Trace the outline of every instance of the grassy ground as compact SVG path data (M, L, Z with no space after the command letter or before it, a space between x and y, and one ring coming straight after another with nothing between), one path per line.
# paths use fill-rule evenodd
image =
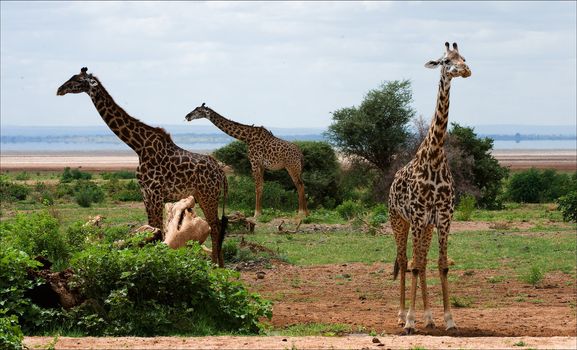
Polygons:
M496 274L492 277L497 284L512 275L534 285L547 273L558 271L576 277L576 225L563 223L561 215L554 204L522 205L510 202L502 211L474 210L470 221L495 223L490 229L471 231L452 231L449 243L449 256L455 263L452 269L464 271L471 270L502 270L503 274ZM255 233L246 235L232 229L226 244L239 243L242 236L245 241L261 245L269 249L278 257L292 264L303 265L338 264L356 262L369 264L377 262L394 262L396 250L392 235L367 231L362 225L344 220L333 210L313 210L302 226L302 230L296 233L280 233L277 228L279 218L284 218L288 227L293 228L296 219L293 214L267 209L259 220ZM90 216L103 215L107 226L125 225L138 226L146 223L146 215L142 202L113 202L108 199L84 209L70 200L56 200L55 204L49 207L29 199L17 202L2 202L0 208L0 220L9 220L18 212L49 210L60 220L62 230L77 222L86 222ZM339 324L310 324L297 326L282 330L271 330L271 334L292 335L335 335L356 331ZM10 180L33 185L34 181L58 181L58 173L34 173L24 174L10 173ZM434 238L430 251L428 268L435 272L430 274L431 284L439 283L436 279L437 242ZM253 259L252 255L246 254L244 259ZM238 208L227 208L228 214ZM318 226L317 230L310 229L313 224ZM98 176L94 176L97 182L103 180ZM458 278L454 273L449 278Z

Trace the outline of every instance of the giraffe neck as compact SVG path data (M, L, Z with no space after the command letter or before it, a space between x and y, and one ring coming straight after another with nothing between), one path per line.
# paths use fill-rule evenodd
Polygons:
M161 144L154 142L154 152L158 151L158 146L163 144L168 139L170 142L170 137L163 129L152 127L131 116L119 106L116 103L98 80L98 85L92 88L89 94L97 110L104 121L115 134L127 145L140 155L148 149L155 139L162 140Z
M214 125L227 134L232 137L245 142L249 142L253 139L255 132L257 128L239 123L235 122L224 117L219 114L211 109L208 109L209 113L207 117Z
M435 113L427 134L419 148L418 153L423 161L432 162L438 160L444 156L443 146L445 141L448 122L449 108L449 102L451 77L444 74L442 70L439 85Z

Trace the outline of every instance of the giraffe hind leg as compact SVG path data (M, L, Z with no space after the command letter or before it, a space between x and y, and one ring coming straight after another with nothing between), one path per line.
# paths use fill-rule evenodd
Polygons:
M405 289L407 265L407 257L406 253L407 247L407 241L409 230L409 223L404 220L394 212L391 216L391 226L392 226L396 243L397 252L393 274L393 279L396 279L400 272L400 285L399 289L400 293L400 305L398 315L398 323L400 326L404 326L406 322L406 314Z

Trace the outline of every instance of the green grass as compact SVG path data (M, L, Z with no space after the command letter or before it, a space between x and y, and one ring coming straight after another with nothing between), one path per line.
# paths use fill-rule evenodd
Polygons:
M575 275L576 269L575 259L576 251L574 232L569 230L551 235L533 235L484 231L463 232L450 235L448 254L455 262L453 269L463 270L486 269L513 269L519 276L530 272L531 266L538 266L542 272L559 271ZM284 256L288 257L288 261L297 265L313 265L358 262L366 263L383 262L394 263L396 248L392 235L374 235L358 232L345 231L302 233L287 235L280 235L272 230L260 228L256 230L256 234L248 236L244 239L263 245ZM436 270L436 261L438 257L438 245L435 237L429 252L430 263L428 267ZM494 283L500 282L497 278Z
M540 204L529 204L507 203L504 209L500 210L475 210L471 216L471 221L488 221L492 222L503 221L543 221L541 222L553 221L562 222L562 216L560 211L556 210L555 211L556 205L550 203Z
M345 334L351 333L353 330L350 325L342 324L307 323L308 324L298 324L292 325L283 329L278 329L272 332L268 335L295 336L337 336Z

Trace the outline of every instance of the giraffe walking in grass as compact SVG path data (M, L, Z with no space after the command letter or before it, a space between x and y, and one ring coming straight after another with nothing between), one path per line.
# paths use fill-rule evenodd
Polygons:
M212 252L212 261L222 267L224 266L222 247L226 225L224 210L228 188L226 176L216 160L210 156L193 153L178 147L164 129L150 126L132 117L120 107L116 103L96 77L88 73L85 66L79 74L73 76L57 89L57 95L64 95L70 93L87 93L104 121L118 137L139 155L139 164L136 172L143 196L149 225L163 230L163 211L164 203L170 201L178 201L191 195L197 200L211 228ZM222 219L218 220L218 204L221 193L223 197L223 208Z
M403 325L405 334L412 334L415 330L415 310L417 286L417 280L420 280L424 311L425 327L431 328L435 327L428 299L426 277L427 254L432 240L433 228L437 229L439 245L438 266L443 297L444 319L447 330L457 328L452 316L449 300L447 244L454 206L454 196L453 181L443 146L445 140L448 121L450 84L452 79L456 77L468 78L472 73L460 54L456 42L451 51L449 43L445 43L445 52L442 58L425 63L426 68L441 68L440 80L434 117L427 134L417 151L415 157L405 166L398 171L390 188L389 201L390 220L396 242L397 252L394 269L394 279L400 274L400 306L398 322ZM405 308L405 274L407 270L407 241L410 228L413 240L412 273L410 295L410 305L408 313Z
M206 118L225 133L235 138L244 142L248 145L248 155L252 173L255 183L256 200L254 217L256 217L262 214L262 202L261 202L264 179L264 169L273 170L286 169L290 176L298 192L299 204L298 213L302 216L308 215L304 186L302 179L303 157L301 150L293 143L275 137L270 131L263 127L258 127L241 124L228 119L222 116L204 104L196 108L185 117L189 121L196 119Z

